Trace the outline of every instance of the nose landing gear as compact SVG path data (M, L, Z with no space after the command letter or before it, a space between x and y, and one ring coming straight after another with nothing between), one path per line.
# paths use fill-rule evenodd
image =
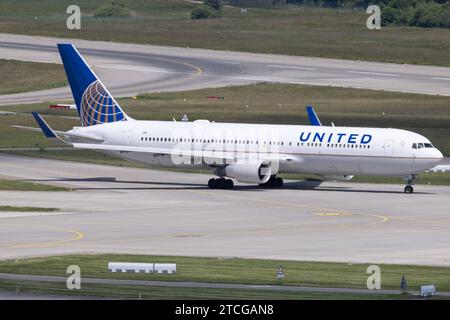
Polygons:
M404 191L406 194L410 194L413 193L414 190L412 186L416 177L415 175L410 175L406 177L405 176L405 180L407 184L404 189Z

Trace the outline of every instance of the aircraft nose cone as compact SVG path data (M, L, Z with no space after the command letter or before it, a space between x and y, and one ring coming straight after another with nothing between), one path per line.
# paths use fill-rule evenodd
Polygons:
M434 151L436 151L435 154L436 160L438 160L438 162L441 162L444 158L443 154L437 149Z

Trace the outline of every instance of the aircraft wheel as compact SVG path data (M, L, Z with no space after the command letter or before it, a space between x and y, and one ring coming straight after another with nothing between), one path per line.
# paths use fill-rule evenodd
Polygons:
M259 187L266 188L281 188L283 185L283 179L279 177L271 177L266 183L260 184L259 183Z
M274 179L274 186L278 188L281 188L283 186L283 182L284 183L282 178L278 177Z
M211 188L215 188L216 186L216 179L212 178L208 181L208 187Z
M225 188L230 189L232 189L234 185L233 181L230 179L226 179L225 184Z
M404 192L407 194L409 194L413 193L413 187L411 186L407 186L404 188Z
M208 187L212 189L229 189L233 188L234 184L232 180L223 178L217 179L213 178L208 181Z

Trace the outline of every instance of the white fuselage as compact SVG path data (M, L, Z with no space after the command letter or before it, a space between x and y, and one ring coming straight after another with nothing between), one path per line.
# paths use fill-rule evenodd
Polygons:
M203 150L220 150L231 152L238 158L251 154L269 155L281 155L277 172L302 173L309 173L321 175L383 175L402 176L420 173L437 165L443 158L441 152L431 145L430 141L421 135L408 131L396 129L347 127L281 125L218 123L201 120L190 122L147 121L129 120L80 128L74 128L73 132L90 134L103 139L105 144L139 147L143 148ZM126 159L146 164L168 166L178 166L171 157L163 154L139 152L108 151L108 153ZM202 163L186 163L181 166L206 166Z

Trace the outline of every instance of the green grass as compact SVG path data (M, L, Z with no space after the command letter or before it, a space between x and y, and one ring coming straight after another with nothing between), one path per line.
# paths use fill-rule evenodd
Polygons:
M0 59L0 74L9 76L4 76L0 77L0 94L6 94L24 92L53 88L67 85L66 77L65 76L62 65L46 63L25 62L23 61Z
M320 287L366 288L368 264L357 264L318 262L268 260L229 258L216 258L165 256L117 255L102 254L98 255L74 255L34 258L17 261L0 261L0 272L5 273L66 276L67 267L74 264L80 266L83 277L98 278L175 281L187 281L221 283L231 283L281 285L287 286L292 285ZM389 265L381 264L381 289L399 289L400 281L404 274L408 283L408 290L415 291L419 290L420 285L432 283L436 285L438 291L450 291L450 267L415 266L409 265ZM177 275L151 275L127 273L112 273L107 270L107 265L109 261L124 262L165 262L177 264ZM276 278L276 272L280 264L284 266L285 278L281 283Z
M60 210L56 208L32 207L28 207L8 206L0 206L0 211L17 212L52 212Z
M3 179L0 179L0 191L68 191L69 189L57 186L29 182L23 181Z
M1 32L99 40L204 48L325 57L341 58L450 66L450 29L430 29L410 27L384 27L379 31L367 30L366 25L367 15L364 11L338 10L319 8L256 9L251 8L244 14L237 8L225 7L222 19L190 20L190 13L196 4L180 0L122 0L131 11L133 17L122 19L99 19L93 17L94 10L103 5L110 4L110 0L89 1L85 0L76 1L82 11L81 30L67 30L66 25L66 7L73 2L69 0L43 0L38 3L32 0L12 1L0 1L0 28Z
M291 292L260 290L224 289L192 288L145 286L121 286L82 284L81 290L67 290L65 283L33 282L22 282L4 281L0 280L0 291L14 291L36 293L41 293L63 295L97 296L104 297L135 299L156 299L160 300L195 299L207 300L222 299L234 300L239 299L281 299L285 300L289 299L302 300L310 299L333 300L343 300L348 299L355 300L378 299L408 299L413 298L409 295L377 295L358 294Z

